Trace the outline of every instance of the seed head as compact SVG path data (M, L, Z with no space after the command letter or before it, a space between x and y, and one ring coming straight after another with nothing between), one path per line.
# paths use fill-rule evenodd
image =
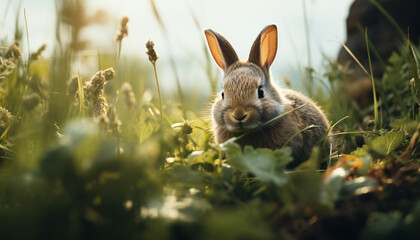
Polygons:
M112 134L118 134L122 131L120 129L121 125L121 121L120 121L116 112L115 108L111 107L108 112L109 125L109 129Z
M107 103L105 98L101 97L102 98L97 99L94 104L94 117L95 119L98 118L103 115L106 115L106 111Z
M86 92L86 94L94 99L98 99L102 96L104 89L105 82L113 79L115 75L115 71L111 68L102 71L98 71L91 79L87 84L85 88Z
M102 115L98 116L98 117L94 119L97 124L98 122L98 124L101 128L105 130L107 129L109 124L109 120L107 116L108 115Z
M115 75L115 71L111 68L107 68L109 69L99 71L92 77L90 81L86 83L86 86L84 86L84 91L86 95L86 99L93 104L93 114L95 119L96 119L103 115L106 115L107 102L105 98L103 97L104 89L105 82L113 79ZM78 95L76 92L76 96Z
M149 57L149 60L153 63L151 64L155 64L155 63L159 57L158 57L156 52L154 48L154 45L153 41L149 40L146 44L147 52L146 52Z
M106 69L103 71L104 73L105 80L108 81L112 80L115 76L115 70L114 72L113 68L109 68L107 69Z
M21 56L22 54L21 49L20 51L19 45L20 45L18 41L15 41L9 48L7 52L6 53L5 57L8 58L17 58Z
M87 81L86 90L86 94L94 99L98 99L103 93L105 81L105 77L104 76L103 71L98 71L91 79L88 83Z
M46 44L45 44L41 46L35 53L31 54L31 59L32 61L35 60L39 59L41 55L45 50L46 48Z
M124 82L121 87L121 91L123 92L126 102L127 105L129 109L134 110L137 104L136 105L136 100L135 95L133 91L132 87L128 82Z
M0 107L0 128L5 128L13 118L12 114L6 109L2 107Z
M193 128L191 122L187 121L185 121L181 128L181 132L184 134L188 135L192 133L193 132Z
M128 36L128 31L127 24L129 20L129 18L125 16L121 19L121 23L119 32L117 33L116 40L117 42L121 42L124 37L127 36Z

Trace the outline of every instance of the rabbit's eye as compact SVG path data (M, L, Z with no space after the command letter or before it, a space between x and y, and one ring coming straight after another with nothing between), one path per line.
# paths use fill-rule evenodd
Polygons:
M222 90L221 95L222 99L224 99L224 92Z
M258 89L257 93L258 91L258 98L263 98L264 96L264 92L261 85L260 87L259 85Z

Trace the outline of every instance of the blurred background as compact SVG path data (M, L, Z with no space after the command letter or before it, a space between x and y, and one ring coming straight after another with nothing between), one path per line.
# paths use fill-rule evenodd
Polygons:
M284 76L288 76L292 88L305 91L299 80L305 73L305 67L310 66L316 70L322 71L323 60L327 57L335 59L341 46L339 42L345 40L345 22L351 0L330 1L326 0L297 1L277 0L247 1L242 0L228 1L221 0L205 1L175 0L142 0L138 1L124 0L90 0L85 2L84 12L74 13L79 21L83 18L91 23L82 28L78 36L83 45L78 53L83 56L85 61L73 69L74 73L80 72L87 75L91 75L96 72L98 52L105 54L114 48L117 53L117 44L114 40L123 16L127 16L130 20L128 24L129 30L128 37L123 40L121 52L121 62L134 58L147 62L145 43L150 39L155 42L155 48L159 56L158 69L162 84L162 90L167 97L173 95L177 75L184 91L194 90L209 99L211 92L207 77L208 70L220 78L222 72L211 62L213 69L206 69L206 49L204 45L203 29L210 28L224 35L235 48L240 58L245 59L255 38L264 26L272 23L277 24L279 31L279 47L277 57L271 69L275 80L281 85ZM30 45L32 52L43 44L47 44L45 56L51 56L56 42L57 7L55 0L1 0L0 5L3 15L0 19L0 38L7 42L13 41L16 19L18 19L20 28L25 29L24 9L26 9ZM21 45L23 55L27 57L27 43ZM23 32L25 42L27 33ZM173 74L175 65L177 73ZM220 82L216 89L220 90Z

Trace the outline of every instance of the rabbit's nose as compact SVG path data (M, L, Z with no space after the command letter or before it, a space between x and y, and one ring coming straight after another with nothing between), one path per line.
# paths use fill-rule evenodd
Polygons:
M239 110L235 111L231 114L232 116L235 120L240 121L244 120L247 116L248 114L242 110Z

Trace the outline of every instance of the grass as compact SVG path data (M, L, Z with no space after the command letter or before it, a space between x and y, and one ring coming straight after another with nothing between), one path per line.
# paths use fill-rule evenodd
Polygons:
M326 60L325 73L311 72L328 90L318 97L331 121L329 131L337 144L337 151L323 157L324 146L314 150L310 159L293 170L285 168L291 160L291 150L287 147L277 150L240 148L233 139L220 146L213 143L209 117L182 105L186 100L191 106L193 97L187 91L177 92L183 96L176 101L155 94L158 70L151 71L150 63L129 59L119 62L120 51L103 51L91 57L98 61L98 68L90 69L91 75L83 74L76 68L78 56L84 54L80 44L79 33L88 23L78 23L60 18L57 23L58 29L71 29L69 37L61 36L62 30L58 32L58 45L50 58L39 58L29 61L30 57L22 56L17 45L2 42L0 50L2 61L0 72L0 233L1 239L44 239L48 237L70 239L94 238L111 239L214 239L218 238L237 239L380 238L397 236L407 238L418 236L420 181L419 173L420 155L418 144L419 129L417 88L418 68L417 55L418 47L410 43L387 61L377 101L363 112L345 95L349 70L332 60ZM68 0L58 3L58 12L72 13L69 9L81 9L80 1ZM212 86L217 82L209 66L204 69ZM119 94L125 82L133 87L129 94ZM110 67L116 68L117 81L110 80ZM364 116L373 116L373 121L363 121ZM193 17L198 29L198 18ZM101 110L94 118L95 109ZM320 168L321 163L328 163L324 168ZM160 16L155 5L156 16ZM374 81L372 74L366 73Z
M375 131L378 126L379 121L378 120L378 109L376 93L375 80L373 74L372 63L370 55L369 41L368 38L367 30L366 28L365 35L365 39L367 52L369 65L370 71L370 75L369 75L371 80L373 97L374 118L374 127Z

